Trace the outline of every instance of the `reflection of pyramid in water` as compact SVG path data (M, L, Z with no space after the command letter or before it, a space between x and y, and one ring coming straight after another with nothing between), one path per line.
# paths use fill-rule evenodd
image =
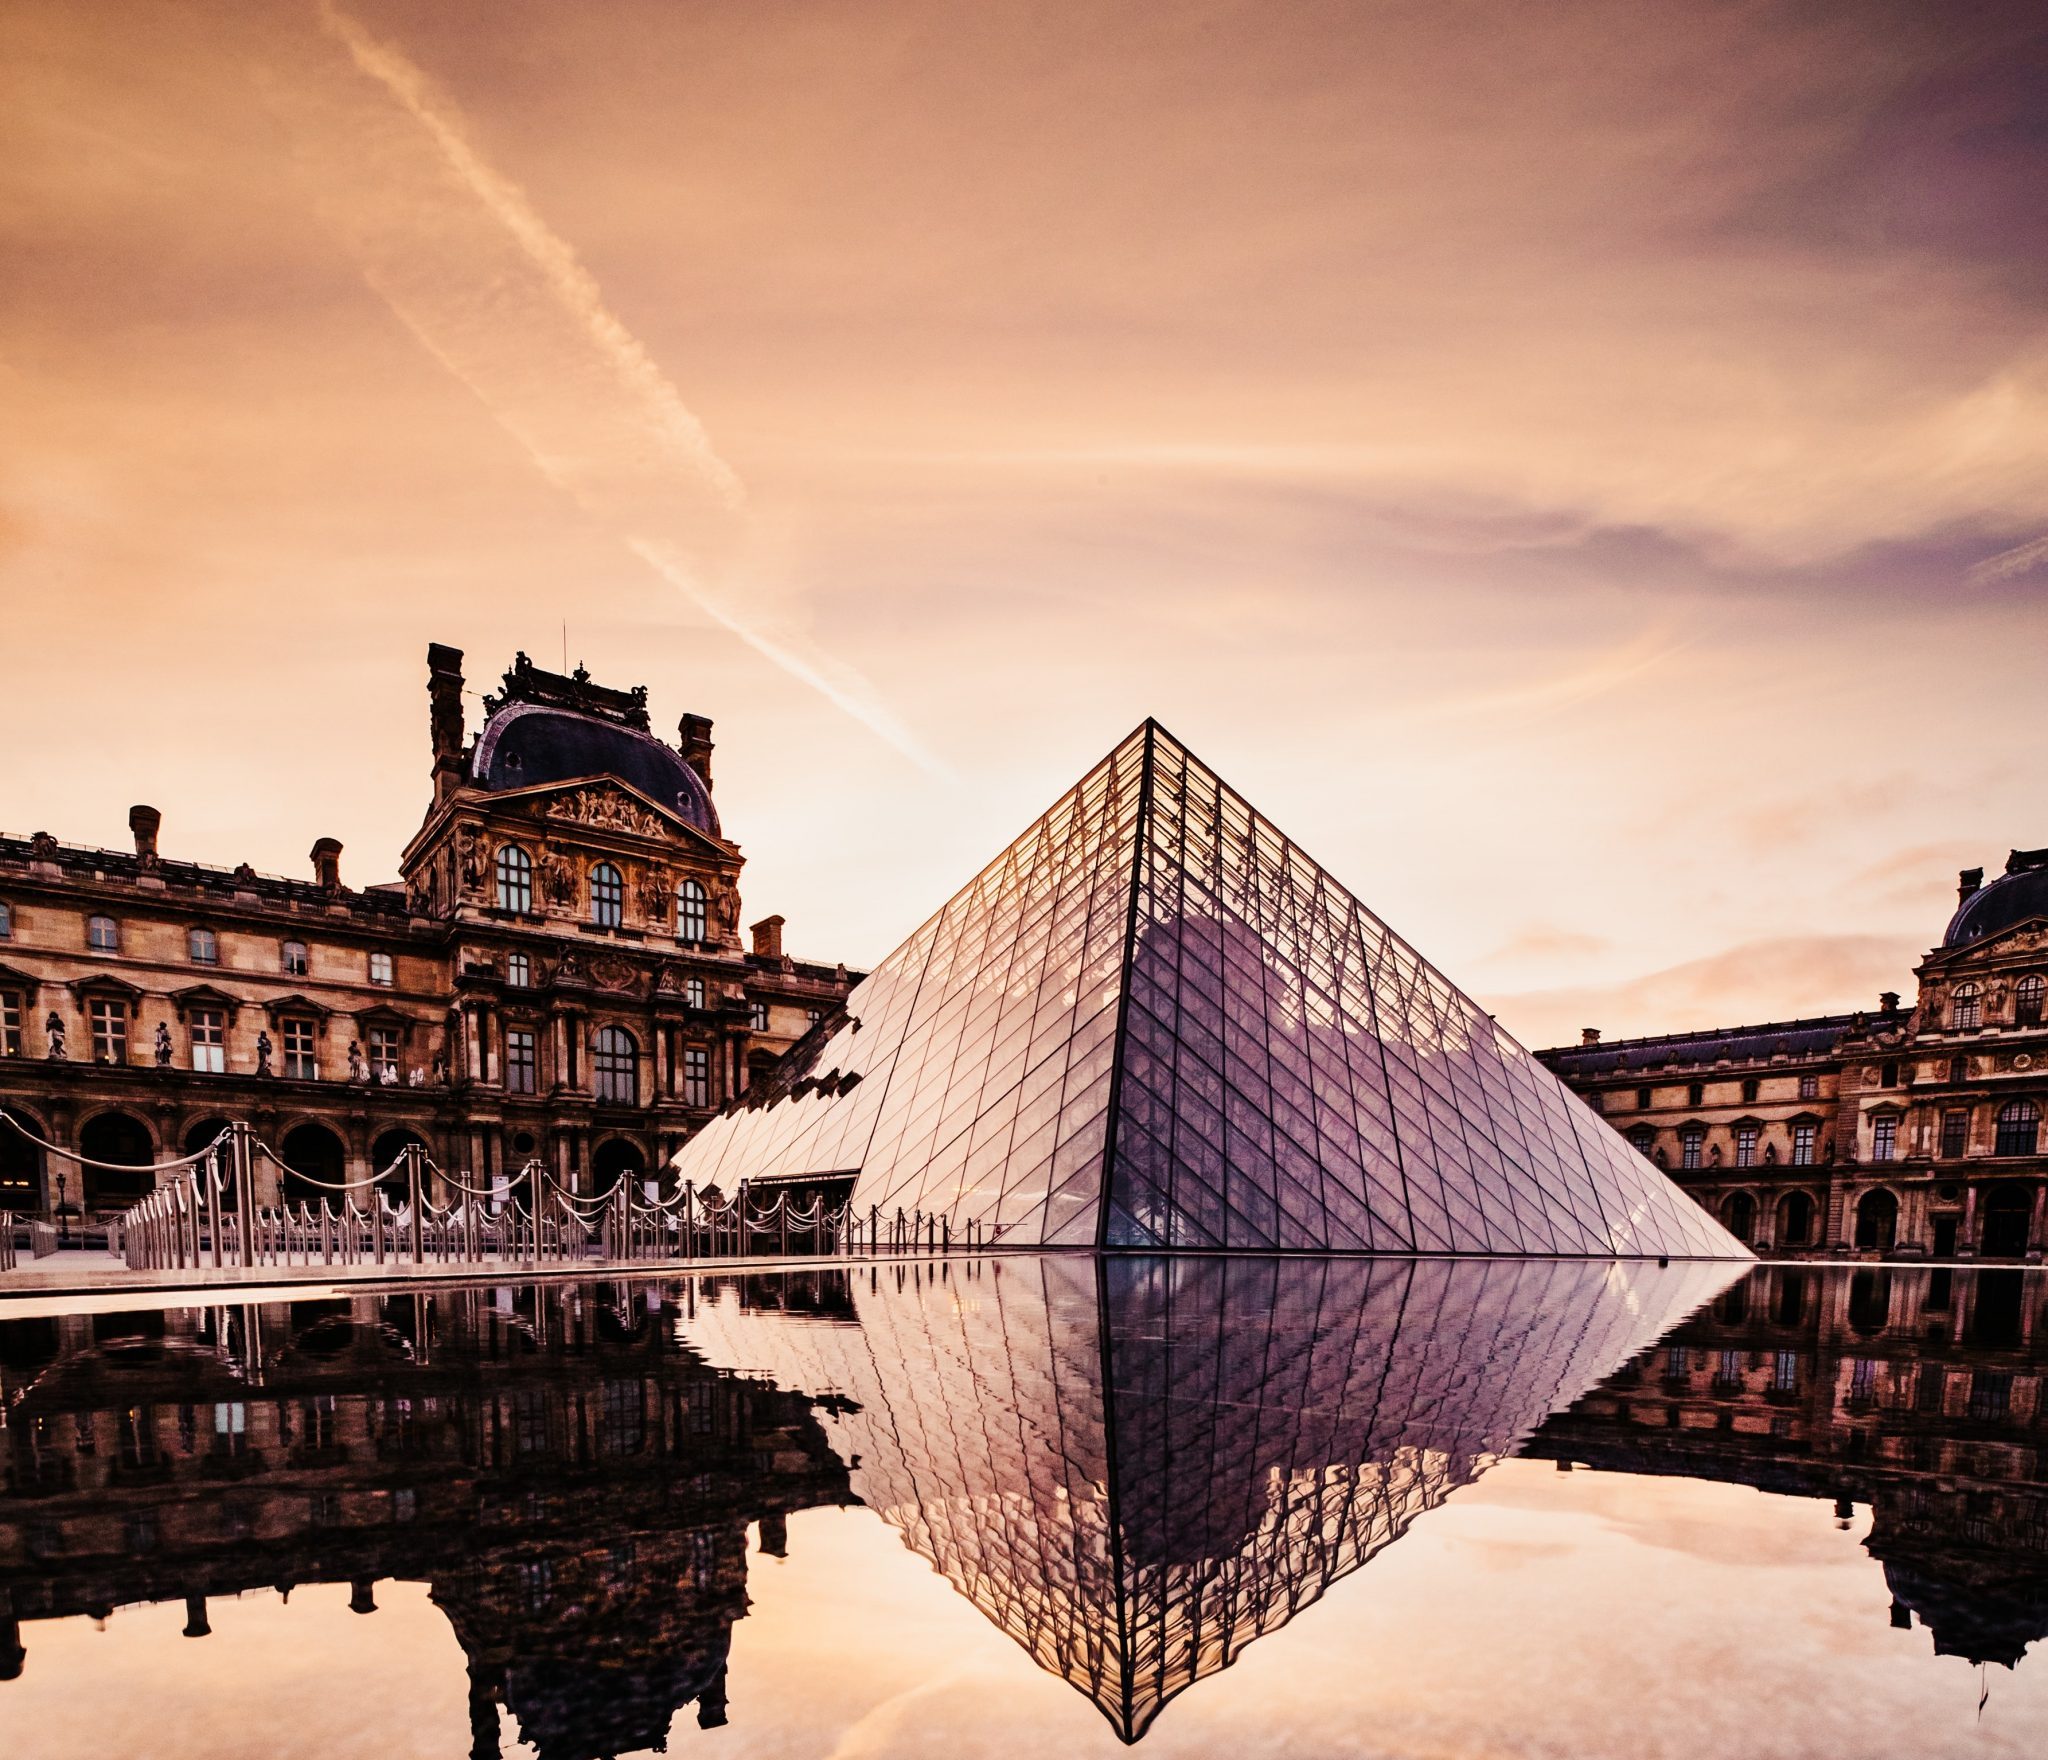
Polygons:
M729 1189L744 1178L857 1171L856 1208L935 1214L1006 1245L1747 1257L1746 1252L1453 987L1158 726L1148 721L851 993L845 1022L802 1043L773 1078L709 1126L677 1156L679 1176Z
M1040 1665L1091 1697L1126 1741L1136 1739L1173 1695L1231 1664L1249 1641L1275 1631L1570 1402L1724 1286L1734 1268L1573 1263L1054 1255L855 1270L855 1323L746 1313L733 1295L699 1307L688 1340L718 1365L831 1400L820 1416L859 1496Z

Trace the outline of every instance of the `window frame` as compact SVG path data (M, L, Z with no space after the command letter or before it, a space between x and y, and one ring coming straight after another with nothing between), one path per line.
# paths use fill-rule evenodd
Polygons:
M639 1103L639 1075L640 1049L636 1038L622 1026L607 1024L596 1029L591 1036L591 1084L593 1096L602 1104L637 1107Z
M2017 980L2014 990L2014 1020L2016 1026L2037 1026L2043 1023L2044 1006L2048 1006L2048 978L2037 972L2025 973Z
M590 899L589 921L598 928L616 929L623 925L624 914L625 886L623 872L610 860L600 859L591 865L588 876Z
M699 1045L685 1045L683 1057L683 1098L686 1105L702 1108L710 1106L710 1053L707 1047Z
M508 1027L505 1031L504 1086L507 1093L531 1095L537 1092L538 1078L538 1035L532 1027Z
M494 863L494 898L498 909L521 914L531 914L533 910L534 865L530 853L517 843L506 843L499 848Z
M1995 1123L1994 1155L2001 1157L2030 1156L2039 1153L2041 1106L2030 1097L2016 1096L2000 1106Z
M1872 1141L1871 1158L1873 1162L1889 1163L1898 1160L1898 1139L1900 1119L1895 1113L1884 1113L1872 1118Z
M1704 1166L1707 1131L1703 1125L1688 1125L1679 1132L1681 1170L1699 1170Z
M188 964L217 967L221 964L218 932L206 925L189 925L187 933L187 950Z
M126 1001L120 997L90 996L86 999L87 1038L92 1047L94 1063L123 1067L129 1062L128 1007Z
M1818 1139L1818 1124L1807 1121L1795 1121L1792 1126L1792 1145L1789 1165L1808 1166L1817 1165Z
M310 947L308 943L294 938L280 940L279 947L280 971L284 976L310 977Z
M1956 987L1951 996L1949 1027L1955 1031L1970 1031L1979 1029L1982 1024L1982 992L1975 982L1967 982Z
M677 885L675 894L676 932L678 940L702 946L709 939L708 892L695 877L686 876Z
M770 1030L770 1004L764 999L755 998L750 1000L749 1031L756 1034L767 1034Z
M86 919L86 946L89 951L117 953L121 951L120 925L117 919L103 913L92 913Z
M227 1022L225 1008L201 1005L190 1008L187 1017L188 1065L196 1073L226 1074L226 1044Z
M508 952L506 981L509 987L523 989L532 988L532 963L529 955L521 951Z
M371 950L367 957L368 983L381 988L395 988L395 957L387 950Z
M286 1078L296 1080L319 1080L319 1023L309 1014L289 1014L279 1020L279 1054L281 1067ZM303 1044L295 1047L295 1039Z

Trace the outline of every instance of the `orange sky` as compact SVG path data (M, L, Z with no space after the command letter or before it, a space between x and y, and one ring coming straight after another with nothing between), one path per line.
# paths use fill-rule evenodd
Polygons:
M1143 714L1157 714L1529 1043L1868 1003L1941 931L1958 868L2048 840L2040 778L2048 518L2048 29L2030 4L1722 5L1553 4L1017 5L495 0L98 4L0 0L0 556L9 686L0 696L0 826L119 845L132 800L164 808L166 853L299 873L316 835L341 836L352 882L387 878L426 798L424 643L461 645L481 690L522 646L649 686L663 728L687 707L717 718L719 804L750 858L747 906L783 911L800 954L874 960Z

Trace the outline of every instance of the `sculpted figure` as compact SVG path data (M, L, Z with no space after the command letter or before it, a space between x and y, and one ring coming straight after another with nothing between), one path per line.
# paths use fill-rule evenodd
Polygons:
M720 940L731 940L737 936L740 905L738 890L728 882L721 880L714 885L712 897L712 911Z
M167 1024L161 1022L156 1026L154 1041L155 1061L159 1067L166 1067L171 1064L173 1057L173 1048L171 1035Z
M48 1046L47 1056L51 1060L65 1060L68 1056L66 1045L65 1027L62 1017L53 1009L48 1015L45 1024Z
M367 1080L367 1072L359 1041L350 1039L347 1049L348 1078L353 1082L361 1082Z
M260 1077L270 1076L273 1072L271 1066L273 1044L266 1029L258 1032L256 1044L257 1056L257 1067L256 1074Z
M32 835L30 842L31 858L37 862L56 862L59 850L57 841L52 834L45 831L38 831Z

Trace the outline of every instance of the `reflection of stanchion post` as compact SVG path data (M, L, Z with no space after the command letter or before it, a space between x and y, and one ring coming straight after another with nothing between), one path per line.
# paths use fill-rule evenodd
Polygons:
M683 1242L684 1258L689 1259L695 1257L695 1201L693 1181L686 1180L683 1187L682 1208L684 1237Z

